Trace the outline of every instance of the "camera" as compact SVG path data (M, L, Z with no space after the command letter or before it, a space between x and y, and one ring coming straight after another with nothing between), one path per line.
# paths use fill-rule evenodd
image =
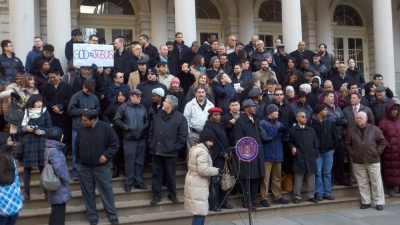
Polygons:
M38 130L39 129L37 125L30 125L30 127L34 129L34 131Z

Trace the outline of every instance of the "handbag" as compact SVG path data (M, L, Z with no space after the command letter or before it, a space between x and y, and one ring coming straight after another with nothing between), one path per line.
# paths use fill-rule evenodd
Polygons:
M13 142L13 149L11 154L15 160L16 159L21 160L23 157L23 152L24 144L21 142Z
M294 181L293 174L290 173L286 174L283 172L282 171L281 184L281 189L288 192L293 192L294 188Z
M4 118L4 120L11 124L18 125L22 120L24 116L24 112L22 108L22 106L26 98L24 96L20 95L21 99L21 101L19 101L13 98L11 98L11 101L10 101L8 110L5 115ZM13 88L14 92L18 93L15 88Z
M45 190L48 191L53 191L57 190L60 186L60 179L55 174L51 164L48 163L48 159L51 149L50 150L45 161L44 169L43 170L40 179L40 187Z
M222 190L226 191L230 189L234 186L236 180L235 177L230 174L230 171L228 166L228 162L226 160L225 163L224 168L221 180L221 186Z

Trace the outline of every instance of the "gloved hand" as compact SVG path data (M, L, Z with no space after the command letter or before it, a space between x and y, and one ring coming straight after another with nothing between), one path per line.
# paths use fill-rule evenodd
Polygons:
M12 97L10 98L13 98L17 100L17 101L21 101L22 100L19 94L15 93L16 92L11 92L10 96Z
M284 126L280 127L278 129L279 134L280 133L287 133L288 132L288 128Z

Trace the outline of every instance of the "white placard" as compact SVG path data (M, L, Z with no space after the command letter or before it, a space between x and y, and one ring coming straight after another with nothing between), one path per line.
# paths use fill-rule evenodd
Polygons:
M240 83L234 83L234 87L235 89L240 88Z
M114 55L113 46L111 45L84 44L83 44L73 44L73 62L74 66L92 66L93 63L100 67L114 67Z

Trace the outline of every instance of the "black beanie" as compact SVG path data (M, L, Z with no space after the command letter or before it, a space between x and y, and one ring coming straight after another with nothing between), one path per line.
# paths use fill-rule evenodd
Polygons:
M215 136L214 135L209 129L203 129L200 133L199 142L202 143L206 142L207 141L214 141Z
M320 112L326 108L327 108L327 106L323 104L317 104L314 109L313 112L316 114L320 113Z
M63 130L62 132L61 128L57 127L52 127L47 130L45 135L46 139L60 141L61 138L63 134Z

